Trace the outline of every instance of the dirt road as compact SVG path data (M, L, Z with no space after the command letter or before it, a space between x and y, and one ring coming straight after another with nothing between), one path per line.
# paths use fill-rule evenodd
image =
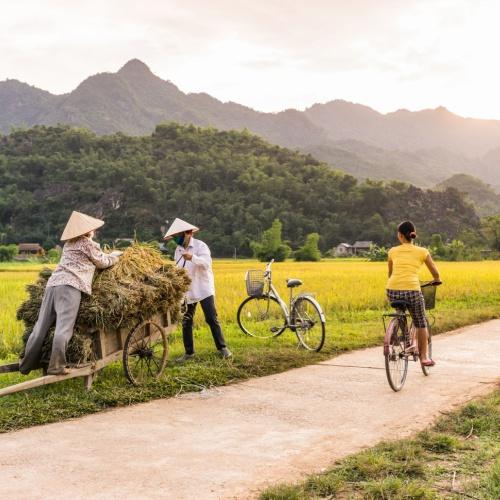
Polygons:
M444 411L490 390L500 376L500 319L437 337L434 343L435 357L438 363L430 377L425 378L416 364L411 363L407 384L401 393L391 391L386 382L381 348L368 349L343 355L319 364L206 392L119 409L70 421L0 435L0 481L2 498L61 498L160 498L187 499L252 498L267 485L286 480L297 480L307 473L317 472L339 458L384 439L402 437L425 427Z

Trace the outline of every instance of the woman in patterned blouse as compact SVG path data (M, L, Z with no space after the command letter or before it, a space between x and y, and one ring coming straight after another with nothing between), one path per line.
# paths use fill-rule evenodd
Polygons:
M20 372L27 375L32 369L40 368L40 360L43 343L51 327L55 324L55 330L50 360L47 373L53 375L69 374L70 370L66 366L66 348L73 334L73 329L77 318L82 292L91 295L93 274L96 268L102 269L110 267L117 262L121 252L115 251L110 254L106 254L101 251L99 244L92 240L96 229L102 226L105 222L78 212L73 212L60 239L65 242L60 262L48 281L37 321L27 342L24 356L20 362Z

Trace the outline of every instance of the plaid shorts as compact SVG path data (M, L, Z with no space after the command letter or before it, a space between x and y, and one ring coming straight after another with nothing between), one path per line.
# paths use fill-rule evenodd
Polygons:
M427 325L425 313L425 304L423 295L421 291L411 290L387 290L387 297L390 302L401 300L407 301L409 304L409 311L414 323L415 327L420 328L425 328Z

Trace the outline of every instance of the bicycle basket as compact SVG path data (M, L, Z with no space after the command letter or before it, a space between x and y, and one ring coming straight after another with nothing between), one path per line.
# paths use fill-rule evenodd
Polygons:
M265 279L265 275L264 271L260 270L248 270L245 278L246 282L247 294L250 296L261 296L263 295Z
M436 294L436 290L437 286L433 285L429 285L422 288L421 290L423 294L425 305L426 310L430 310L435 308Z

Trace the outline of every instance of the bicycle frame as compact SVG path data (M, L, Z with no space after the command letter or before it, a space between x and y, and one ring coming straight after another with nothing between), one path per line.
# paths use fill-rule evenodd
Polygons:
M314 302L320 312L322 321L325 322L326 320L323 310L319 304L311 294L305 293L300 293L295 296L293 294L293 289L290 289L290 294L289 305L282 299L279 293L272 283L272 275L271 267L274 261L274 259L267 264L265 272L265 278L267 282L269 296L277 300L284 313L286 320L286 326L294 331L296 326L291 323L291 311L293 310L293 306L296 300L300 297L307 297Z
M285 315L287 328L290 326L290 312L292 303L290 300L290 310L284 300L282 299L277 290L274 286L272 282L272 274L271 267L274 262L273 258L267 265L265 271L265 278L268 289L267 294L271 297L277 300Z
M386 318L392 318L391 321L398 321L399 325L405 336L405 346L406 348L410 346L412 337L415 333L414 332L415 327L412 320L409 321L411 317L408 312L398 310L394 313L382 314L382 319L385 333L384 340L384 354L388 353L390 342L390 336L392 332L390 328L390 322L386 326ZM432 315L425 314L425 316L428 327L433 326L436 318ZM409 355L414 355L410 353Z

